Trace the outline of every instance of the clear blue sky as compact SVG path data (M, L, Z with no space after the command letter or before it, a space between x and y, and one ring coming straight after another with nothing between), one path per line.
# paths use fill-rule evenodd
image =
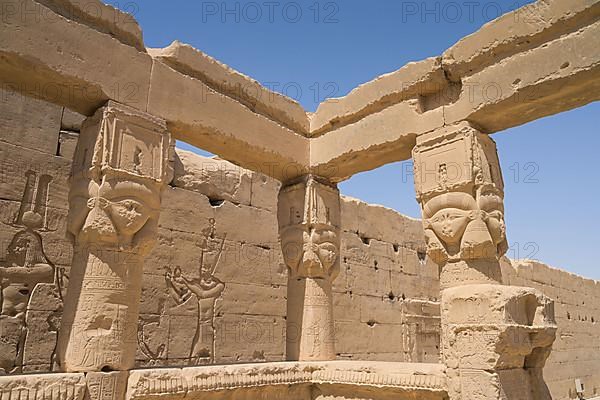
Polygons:
M231 1L147 0L134 2L121 0L107 2L133 13L143 28L147 47L164 47L176 39L189 44L271 87L296 99L310 112L325 98L343 96L356 86L384 73L398 69L408 62L438 55L462 37L475 31L484 23L529 2L506 0L473 2L373 0L301 1ZM508 256L522 258L529 257L584 276L600 279L600 270L595 251L600 248L599 213L594 207L600 197L598 170L600 102L588 106L495 134L506 183L506 216L509 239L512 246ZM382 204L414 217L420 216L411 178L402 173L407 167L397 163L358 175L340 185L342 193L373 203Z

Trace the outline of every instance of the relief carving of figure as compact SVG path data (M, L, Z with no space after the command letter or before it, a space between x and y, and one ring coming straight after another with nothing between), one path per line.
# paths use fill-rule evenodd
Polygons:
M210 227L206 230L204 239L200 245L201 251L199 274L198 278L189 278L184 275L179 266L172 270L168 267L165 276L165 281L170 294L177 304L183 304L192 297L196 298L198 315L196 331L193 339L189 357L189 365L213 364L215 359L215 351L216 333L214 324L216 303L225 289L225 284L214 275L224 248L226 235L220 242L214 262L208 261L206 256L211 250L211 245L214 241L215 219L209 219Z
M0 355L0 368L6 372L22 372L24 352L28 335L30 329L58 331L53 323L53 317L61 310L65 276L63 269L54 266L47 257L43 248L42 237L38 231L45 228L45 218L48 187L52 179L48 174L38 177L35 172L29 170L26 174L27 181L18 215L15 219L15 225L24 228L15 234L8 246L4 264L0 266L0 347L2 351ZM48 317L47 326L30 326L29 308L33 292L39 284L48 284L51 288L49 295L57 298L59 302L54 311L44 310L51 313ZM54 354L46 354L47 368L52 368ZM49 344L52 349L55 344Z

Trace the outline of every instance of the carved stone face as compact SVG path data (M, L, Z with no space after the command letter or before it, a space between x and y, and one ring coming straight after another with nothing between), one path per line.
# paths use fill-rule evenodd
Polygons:
M69 231L77 236L79 240L91 243L100 243L118 245L131 245L133 239L156 213L152 199L156 197L152 190L142 183L131 181L113 181L106 179L99 185L94 181L81 181L74 184L70 195L73 212L70 214Z
M486 223L493 242L497 248L499 256L505 253L508 247L506 236L506 228L504 218L504 210L502 197L493 191L487 191L480 194L478 201L479 206L486 214Z
M339 263L340 237L339 233L340 215L339 193L337 189L310 178L306 181L298 183L282 189L279 196L278 220L284 260L291 273L299 277L322 278L335 278L339 269Z
M430 226L438 237L447 244L451 245L459 243L464 232L470 220L470 213L471 212L454 208L448 208L437 211L429 220Z
M336 262L338 257L339 249L338 241L339 237L333 227L323 227L309 228L302 225L288 227L281 232L282 248L285 263L292 271L300 276L311 277L324 277L331 276L336 274Z

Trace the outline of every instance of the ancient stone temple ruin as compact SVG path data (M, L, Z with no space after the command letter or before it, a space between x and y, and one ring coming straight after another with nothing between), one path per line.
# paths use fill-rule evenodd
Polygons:
M435 58L415 62L358 87L343 98L326 100L315 113L307 113L296 103L187 45L176 42L164 49L146 49L138 24L129 16L96 0L2 0L0 39L0 159L2 170L0 182L0 399L5 400L298 399L396 399L505 400L574 399L579 395L575 378L585 384L585 399L600 394L600 284L533 261L507 259L508 241L504 219L504 186L496 146L490 134L600 99L600 3L596 0L541 0L494 20ZM423 220L413 220L394 211L340 195L337 184L362 171L410 158L415 162L414 181ZM174 148L176 139L218 155L212 159ZM494 97L480 90L492 83L498 90Z

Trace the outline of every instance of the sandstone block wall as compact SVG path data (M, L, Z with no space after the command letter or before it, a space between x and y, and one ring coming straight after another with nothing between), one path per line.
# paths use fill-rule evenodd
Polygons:
M585 278L557 269L536 261L526 260L507 260L502 264L505 284L533 287L541 291L555 302L556 321L558 325L557 337L550 357L544 370L544 376L554 399L558 400L578 398L575 388L575 378L581 379L585 386L586 399L600 395L600 282Z
M423 234L420 222L383 207L369 205L356 199L342 198L342 259L340 276L334 282L334 314L336 321L337 352L341 358L388 361L439 363L439 287L437 266L425 259Z
M287 275L278 238L276 209L279 183L271 178L245 170L227 162L178 150L174 180L164 193L156 247L146 260L138 332L137 366L173 366L284 360ZM68 208L68 180L79 128L83 117L66 109L4 90L0 110L2 133L0 140L2 171L1 193L2 215L0 266L4 295L2 313L2 369L6 372L52 371L56 339L73 251L72 242L66 231ZM343 270L334 285L339 359L438 362L439 316L435 268L423 260L423 241L419 222L380 207L373 207L353 199L344 199ZM14 286L9 269L37 264L53 269L53 275L43 281ZM43 215L43 226L33 229L33 238L25 236L19 246L30 246L39 260L32 264L15 243L19 232L26 231L22 216L27 210ZM202 269L223 285L206 297L198 294L199 277Z
M278 239L276 210L279 185L274 179L239 168L228 162L178 151L174 180L164 193L157 244L145 264L136 366L177 366L285 360L287 274ZM2 287L0 322L0 369L6 373L54 371L54 352L72 255L72 242L65 231L68 208L68 177L82 117L70 110L0 89L0 280ZM341 271L333 286L338 359L419 362L439 362L439 281L437 267L425 257L422 223L391 210L345 197L342 202L342 228ZM506 284L536 287L555 300L559 331L553 352L545 371L546 379L555 399L575 398L574 378L583 379L588 397L600 393L599 297L600 284L532 261L504 261L503 274ZM202 295L198 289L200 273L208 274L219 283L212 293ZM37 281L18 278L23 266L40 271Z
M72 141L73 135L69 130L73 122L72 115L60 107L7 91L1 90L0 95L0 278L2 293L0 300L0 371L10 372L14 370L23 372L48 371L52 368L57 333L62 313L62 299L67 283L72 254L72 246L66 235L66 219L68 212L68 180L74 148ZM27 267L41 271L37 279L24 279L19 276L19 267ZM27 215L37 214L39 219L34 225Z

